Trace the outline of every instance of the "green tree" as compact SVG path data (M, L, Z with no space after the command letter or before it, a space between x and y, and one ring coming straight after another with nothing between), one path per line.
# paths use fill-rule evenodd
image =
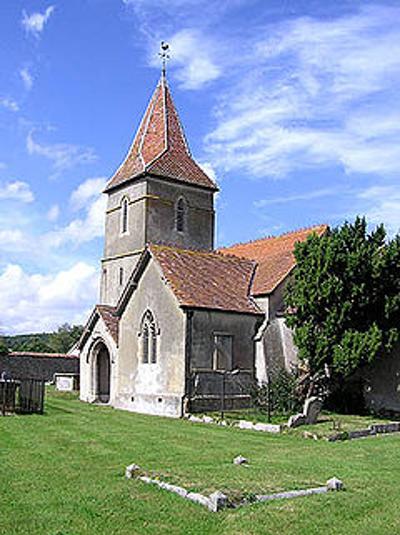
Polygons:
M359 367L383 356L392 349L400 335L400 235L388 241L383 224L368 234L365 218L357 218L354 223L346 223L341 227L329 230L322 236L312 235L304 242L296 244L295 251L297 266L286 294L286 303L288 307L287 324L294 329L294 339L299 351L299 358L307 363L311 376L320 376L327 365L332 373L342 378L348 376Z
M74 325L72 326L67 323L59 327L58 330L50 335L48 343L52 351L59 353L65 353L69 351L72 347L79 339L83 331L83 326Z
M8 347L5 341L1 336L0 338L0 355L6 355L10 352L9 351Z

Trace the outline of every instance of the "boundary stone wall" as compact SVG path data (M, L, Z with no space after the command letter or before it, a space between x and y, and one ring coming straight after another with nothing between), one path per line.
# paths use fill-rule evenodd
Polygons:
M31 379L43 380L47 382L53 382L55 373L68 373L79 374L79 358L75 356L47 356L8 354L10 355L0 355L0 376L4 371L7 378L18 380Z

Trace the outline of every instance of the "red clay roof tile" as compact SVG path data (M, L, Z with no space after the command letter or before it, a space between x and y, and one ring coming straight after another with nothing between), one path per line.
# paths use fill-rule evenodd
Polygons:
M279 285L295 266L294 247L296 242L300 242L306 240L308 236L314 233L321 235L327 230L326 224L312 227L291 232L275 237L270 237L228 247L219 249L219 252L224 255L232 255L253 260L257 262L257 267L251 291L252 295L256 296L270 293Z
M210 179L193 159L186 141L184 133L165 78L162 77L154 92L140 125L132 145L125 160L107 184L105 191L108 191L142 174L146 173L203 187L213 190L217 190L215 183Z
M150 244L149 249L161 268L164 276L181 306L192 308L201 308L255 314L262 313L250 296L249 291L255 268L255 262L221 254L214 252L209 252L178 249L174 247Z
M96 305L96 309L103 320L105 324L107 329L118 346L119 321L119 317L115 315L115 307L110 306L106 305Z

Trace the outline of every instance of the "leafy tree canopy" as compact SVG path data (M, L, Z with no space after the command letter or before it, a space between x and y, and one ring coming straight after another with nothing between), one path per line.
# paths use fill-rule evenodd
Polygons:
M320 373L327 364L332 371L342 376L349 375L362 365L381 357L393 348L400 335L400 235L388 241L383 224L368 234L366 218L357 218L354 223L346 223L341 227L329 230L322 236L312 235L304 242L296 244L295 251L297 266L286 294L286 303L288 307L287 322L294 330L294 339L299 351L300 359L307 361L311 373Z
M0 338L0 355L6 355L10 352L9 351L8 347L5 341L1 336Z
M66 353L79 339L83 330L83 326L64 324L57 329L57 331L50 333L29 334L10 336L4 336L3 341L10 351L52 352L62 353Z

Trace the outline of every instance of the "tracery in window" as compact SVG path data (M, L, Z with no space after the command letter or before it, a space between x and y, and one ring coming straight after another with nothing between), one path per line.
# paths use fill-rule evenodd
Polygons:
M153 314L148 309L145 313L142 319L140 336L142 337L142 363L157 363L157 327L154 318Z

